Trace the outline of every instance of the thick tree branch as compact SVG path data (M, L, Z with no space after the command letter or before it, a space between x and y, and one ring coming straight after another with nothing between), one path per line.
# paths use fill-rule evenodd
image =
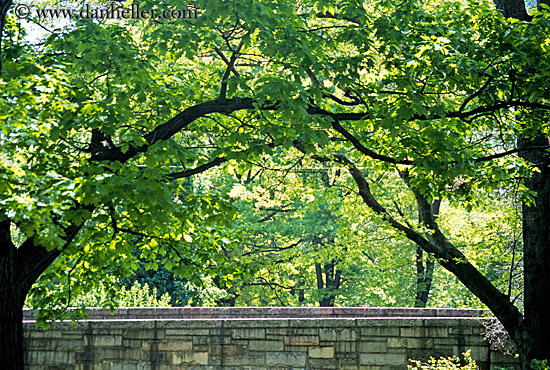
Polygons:
M175 116L171 119L155 128L153 131L143 136L145 143L139 146L131 145L127 151L123 152L120 146L97 153L94 159L98 161L118 161L123 163L140 153L147 151L152 145L160 141L167 140L197 119L212 113L217 113L228 114L239 110L252 109L255 107L255 100L251 98L240 98L236 98L228 99L224 101L216 100L207 101L188 108Z
M355 113L332 113L315 106L310 106L307 111L311 114L317 114L332 118L331 124L334 129L348 140L358 151L371 158L394 164L414 165L415 160L399 160L385 155L379 154L368 148L363 145L360 140L342 126L339 121L355 121L367 119L374 119L373 112ZM505 102L499 102L492 106L479 107L465 112L460 111L466 106L464 104L458 112L451 112L442 115L436 114L428 116L415 114L407 121L422 120L430 120L441 119L445 117L458 118L465 119L469 117L483 115L489 113L493 113L501 109L506 109L514 107L534 108L539 109L550 110L550 106L545 104L516 101L509 101ZM525 151L535 151L548 149L548 146L536 146L538 147L518 148L474 159L475 162L482 162L500 158L513 154Z
M414 162L411 160L398 160L394 158L387 156L379 154L367 148L354 136L342 126L337 119L333 119L332 123L332 127L354 145L354 147L362 153L374 159L380 160L388 163L397 164L412 165Z
M474 161L477 162L482 162L500 158L513 154L518 153L535 151L542 151L549 150L550 146L532 146L530 147L516 148L506 151L490 155L483 157L475 158Z
M466 120L473 117L477 117L493 113L503 109L518 108L533 108L546 110L550 110L550 105L540 103L526 102L518 100L510 101L498 101L491 105L478 107L468 111L456 111L446 112L442 114L435 113L425 114L414 114L404 121L410 122L415 121L424 121L435 120L445 118L456 118ZM335 113L327 111L316 106L310 106L307 111L311 114L317 114L330 117L338 121L358 121L368 119L375 119L379 118L378 113L373 111L341 113Z
M430 204L420 193L417 189L411 188L415 194L420 213L431 234L429 241L418 232L404 225L393 218L383 206L379 204L372 194L368 183L359 168L348 158L340 154L332 154L336 160L347 168L359 188L359 194L366 205L394 228L402 233L425 251L433 255L443 267L450 271L496 315L509 332L514 332L520 326L523 318L520 312L510 301L507 296L494 287L489 280L478 271L466 258L440 231L435 221Z
M22 285L27 292L39 277L63 251L67 248L77 235L84 223L77 225L71 225L64 228L65 235L64 240L65 242L61 249L55 249L49 250L43 246L37 243L33 237L29 237L17 250L17 258L18 268L21 273L20 281ZM91 207L84 207L89 210Z

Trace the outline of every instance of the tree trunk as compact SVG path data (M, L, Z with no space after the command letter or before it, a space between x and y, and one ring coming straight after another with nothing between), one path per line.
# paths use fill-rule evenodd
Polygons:
M23 370L24 366L23 335L22 314L24 300L26 295L18 284L16 277L13 274L13 270L9 264L9 258L2 258L0 260L0 289L2 292L2 298L0 301L0 357L3 363L2 368L6 370Z
M336 260L331 260L331 261L322 265L319 263L315 263L317 286L319 294L319 303L321 307L334 307L335 303L335 299L342 280L341 275L341 270L336 265ZM324 279L323 276L323 269L324 271Z
M49 251L41 246L35 244L33 238L28 238L21 246L17 247L13 244L10 230L11 222L3 219L0 223L0 358L3 370L23 370L24 365L22 311L25 299L33 284L39 277L61 253L61 249ZM80 229L81 226L71 226L65 229L67 244L72 241Z
M0 223L1 234L0 239L0 333L0 358L2 361L2 368L8 370L23 370L24 366L23 337L22 314L23 304L27 292L22 291L21 279L18 269L19 265L16 260L16 254L17 250L11 241L10 230L10 223L6 221Z
M537 192L533 204L523 203L522 209L523 213L524 274L524 319L516 332L509 332L518 348L522 370L528 370L531 359L550 359L550 298L548 294L550 290L550 170L550 155L544 152L536 151L524 151L519 155L541 172L534 172L525 182L527 189ZM524 0L493 0L497 8L503 12L504 16L526 21L532 20L526 11ZM517 147L521 149L537 145L548 145L550 139L539 131L526 133L518 137ZM537 0L538 7L543 3L549 4L550 0Z
M417 247L416 254L417 281L416 288L415 307L425 308L429 297L429 293L431 289L431 285L433 280L434 262L430 255L426 256L426 261L424 266L424 255L422 247ZM432 202L432 212L435 219L438 217L441 204L441 199L437 199ZM419 213L419 221L422 225L423 222L421 213Z
M430 291L433 278L434 264L433 259L428 256L426 257L426 261L424 266L424 254L422 248L417 247L416 254L416 261L417 275L416 288L415 307L424 308L426 307L429 296Z
M519 344L520 356L525 356L527 362L533 359L550 359L550 217L550 170L549 166L550 156L542 152L526 152L521 156L541 172L534 172L525 183L528 189L537 192L533 204L523 204L523 233L524 255L524 316L523 331ZM528 139L521 137L518 141L518 147L524 147L538 145L548 145L548 138L540 133L537 137Z

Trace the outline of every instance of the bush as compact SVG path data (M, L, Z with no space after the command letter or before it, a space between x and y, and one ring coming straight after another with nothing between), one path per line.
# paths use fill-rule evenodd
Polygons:
M446 358L442 357L438 359L432 357L426 362L419 361L415 360L410 360L414 365L408 365L408 370L477 370L478 368L475 361L471 357L469 349L467 352L463 353L465 365L461 365L461 359L455 356Z
M113 293L105 285L101 283L92 291L86 294L81 295L77 297L72 301L72 305L76 307L129 307L165 307L170 306L171 298L167 292L159 298L155 287L151 289L147 283L143 285L136 281L129 289L123 286Z
M538 361L540 360L532 360L531 363L531 369L534 370L550 370L550 368L548 364L548 361L546 360Z

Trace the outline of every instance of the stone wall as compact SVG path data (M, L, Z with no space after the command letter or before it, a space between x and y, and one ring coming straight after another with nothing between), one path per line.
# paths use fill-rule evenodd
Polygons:
M48 330L35 329L33 321L25 321L26 362L29 369L130 370L173 370L180 369L209 370L238 370L289 369L404 370L410 358L421 359L430 356L447 356L459 354L469 349L481 368L487 369L512 363L513 359L491 351L482 336L484 328L478 317L482 312L475 310L334 308L176 308L172 309L121 309L113 316L108 316L104 310L91 310L89 320L75 323L56 323ZM31 312L25 312L26 319L32 320Z

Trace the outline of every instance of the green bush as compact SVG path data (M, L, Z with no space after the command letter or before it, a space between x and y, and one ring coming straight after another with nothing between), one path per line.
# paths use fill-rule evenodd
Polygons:
M469 349L467 352L463 353L465 365L461 365L461 359L455 356L446 358L442 357L438 359L432 357L426 362L419 361L415 360L410 360L414 365L408 365L408 370L477 370L478 368L475 361L471 357Z
M72 305L76 307L105 307L109 306L118 307L165 307L170 306L171 298L167 292L159 297L158 296L156 287L151 289L147 283L143 285L136 281L129 289L123 286L113 294L106 286L101 283L91 292L78 296L72 301Z
M541 360L543 361L536 360L532 360L531 363L531 369L534 370L550 370L550 368L548 364L548 360Z

